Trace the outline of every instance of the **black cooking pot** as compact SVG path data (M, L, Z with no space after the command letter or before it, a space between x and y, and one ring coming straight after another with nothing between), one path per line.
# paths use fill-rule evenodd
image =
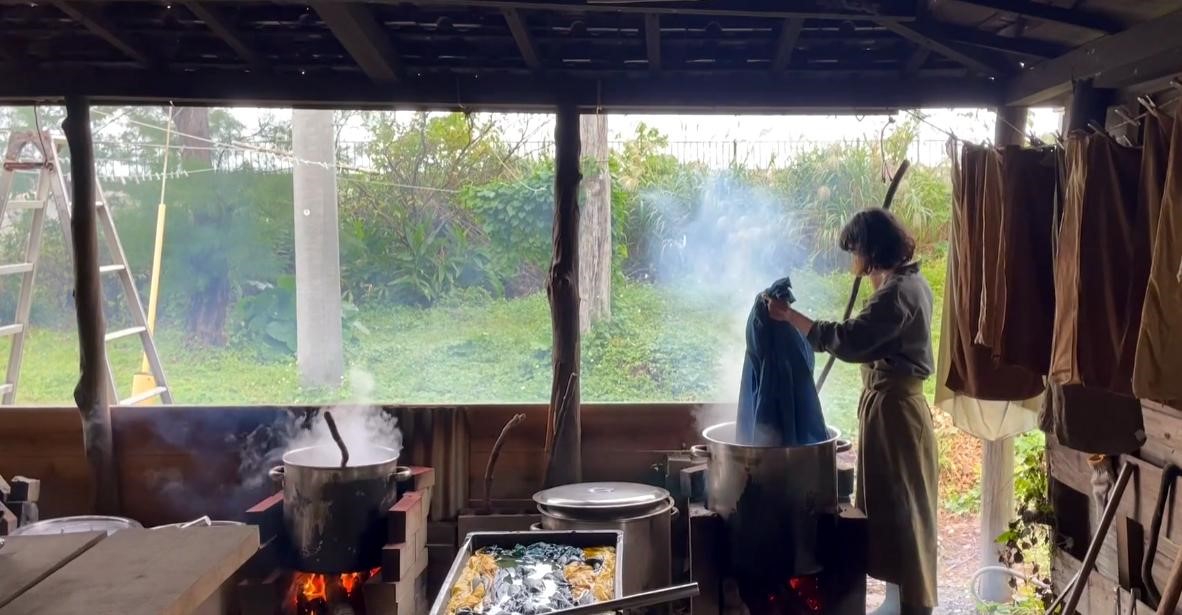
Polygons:
M410 477L410 469L397 465L398 451L384 447L351 448L348 466L340 467L341 451L333 445L293 449L283 455L284 465L271 469L270 476L282 484L284 496L284 521L294 566L303 571L330 574L368 570L381 565L381 550L386 541L386 513L397 499L397 482Z

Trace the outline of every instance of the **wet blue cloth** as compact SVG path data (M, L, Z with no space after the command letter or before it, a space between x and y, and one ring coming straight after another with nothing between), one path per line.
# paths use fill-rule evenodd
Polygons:
M806 338L787 323L771 320L761 293L750 313L746 333L747 348L739 397L736 436L739 443L762 446L795 446L811 444L827 439L827 430L813 378L814 353ZM795 301L789 277L774 282L765 294L791 303Z

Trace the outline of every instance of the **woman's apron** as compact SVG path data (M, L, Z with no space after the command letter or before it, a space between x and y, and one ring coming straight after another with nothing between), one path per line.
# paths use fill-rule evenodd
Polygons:
M901 601L909 606L935 607L937 603L937 508L938 454L930 409L924 397L922 380L862 366L863 389L859 405L860 430L856 500L859 508L867 515L869 534L869 575L900 586Z

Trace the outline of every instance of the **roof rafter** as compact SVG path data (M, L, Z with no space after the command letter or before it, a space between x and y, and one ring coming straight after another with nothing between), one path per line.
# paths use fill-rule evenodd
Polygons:
M244 42L241 36L220 14L218 10L195 1L188 1L183 3L190 12L204 23L206 27L231 48L236 54L253 67L266 70L269 66L269 62L261 55Z
M1060 56L1068 52L1070 48L1055 43L1035 39L1003 36L971 28L932 22L920 25L916 24L912 27L933 37L945 40L953 40L966 45L999 51L1009 54L1047 59Z
M957 49L933 36L918 29L914 25L895 22L886 21L881 24L887 29L919 45L975 71L991 76L997 76L1000 72L996 67L972 55Z
M117 32L115 28L101 16L94 7L85 7L61 0L51 0L51 4L65 14L145 68L154 65L149 54Z
M777 42L775 55L771 63L771 71L778 73L783 71L790 65L792 56L804 26L804 18L790 18L784 20Z
M366 75L373 81L380 84L398 81L397 55L386 33L373 16L369 9L364 5L334 1L320 1L311 5L336 38Z
M963 3L1031 18L1111 35L1122 30L1121 24L1103 15L1075 8L1064 8L1047 4L1031 2L1030 0L957 0Z
M645 22L645 32L646 54L648 65L651 71L660 71L662 63L661 52L660 16L657 14L645 14L644 18Z
M520 53L527 67L533 70L541 69L542 64L524 19L517 8L502 8L501 10Z

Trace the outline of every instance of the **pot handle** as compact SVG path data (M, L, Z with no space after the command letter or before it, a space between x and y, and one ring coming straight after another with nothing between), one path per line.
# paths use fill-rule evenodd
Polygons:
M276 466L269 470L268 475L275 484L282 486L285 480L285 467L281 465L280 466Z
M848 440L843 439L839 439L836 441L835 452L838 453L843 453L852 450L852 442Z
M708 445L692 445L689 450L691 457L698 459L710 459L711 455L707 446Z
M675 505L670 512L670 522L676 522L680 515L680 511Z
M413 473L411 468L406 466L398 466L395 470L389 477L389 482L393 484L408 480L412 477Z

